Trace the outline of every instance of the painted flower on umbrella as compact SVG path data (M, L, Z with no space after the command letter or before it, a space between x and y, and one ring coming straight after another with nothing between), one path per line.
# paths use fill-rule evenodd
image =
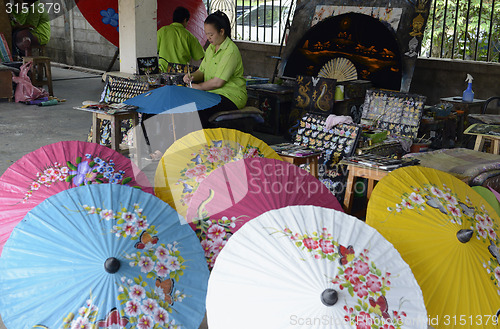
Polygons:
M196 192L193 187L199 184L214 170L230 162L245 158L262 157L264 156L260 149L251 145L241 145L233 141L215 140L204 145L201 149L194 153L192 153L189 161L180 172L180 178L175 184L183 187L180 199L181 203L185 206L189 205L192 193Z
M206 212L205 214L201 214L202 219L195 222L196 224L195 232L198 237L199 238L206 257L209 268L212 268L218 255L232 235L232 230L235 226L236 222L238 222L242 216L229 218L224 216L220 219L212 219L206 216Z
M244 154L244 158L250 158L261 157L260 152L258 148L249 148L247 152Z
M154 299L150 298L144 300L142 305L142 309L143 313L148 315L152 315L156 312L158 308L158 304Z
M436 187L438 186L431 186L429 189L432 194L438 197L443 198L444 198L445 194L438 188Z
M453 204L450 204L446 205L446 208L452 216L458 217L458 218L462 216L462 213L460 209Z
M334 252L334 246L331 240L325 239L320 239L319 242L319 246L325 255L326 254L330 254Z
M439 211L444 215L443 218L447 219L453 224L462 225L464 219L470 223L473 230L476 225L476 221L481 222L482 227L489 233L489 229L484 225L485 217L490 218L484 205L478 206L472 204L470 198L466 197L465 202L461 201L457 194L452 192L444 183L441 188L434 184L424 184L422 188L417 188L413 187L413 192L409 193L407 192L403 193L401 203L387 208L389 212L400 212L413 209L420 214L427 209L435 209ZM476 235L478 238L484 236L481 231L481 234ZM494 227L492 233L494 233Z
M216 240L221 240L225 237L226 233L226 232L223 226L217 224L213 224L213 222L209 227L207 231L206 236L210 239L215 241Z
M96 305L94 305L92 299L89 299L84 306L79 309L76 316L72 311L63 319L62 329L94 329L96 326L96 322L97 316L99 311Z
M169 250L166 248L162 246L160 246L156 248L155 255L157 257L160 262L166 261L169 255Z
M25 203L32 196L35 191L39 191L42 187L50 188L54 184L66 180L68 176L69 172L69 168L61 165L56 162L53 165L48 167L42 171L35 173L36 179L31 182L28 191L26 192L22 202Z
M365 249L357 255L354 251L354 257L349 257L347 262L337 268L338 275L330 281L341 290L346 290L352 297L357 298L356 305L345 305L344 310L346 314L344 318L346 322L353 324L358 328L383 329L399 329L404 323L401 318L406 317L406 313L400 311L404 301L399 302L398 310L393 311L393 316L390 315L389 308L386 297L387 291L390 290L391 283L390 278L392 273L386 272L382 272L373 261L370 261L369 250Z
M134 300L139 300L143 299L146 296L146 292L144 288L140 285L137 285L137 284L131 287L130 286L130 291L129 296Z
M444 195L444 199L450 204L454 206L458 205L458 203L457 198L449 193L448 193Z
M375 264L369 261L368 250L365 249L357 255L356 255L355 251L353 257L347 258L347 262L340 263L344 265L338 268L338 275L331 282L339 285L341 290L347 289L347 290L352 297L356 293L360 299L369 296L376 296L378 293L384 295L386 291L390 289L390 280L389 282L390 273L383 274L381 270L377 268Z
M113 158L106 161L97 156L94 157L90 154L86 154L84 161L81 156L77 158L74 164L67 160L67 165L69 169L68 176L66 179L67 182L71 182L76 186L99 183L127 184L133 179L129 177L125 177L125 172L122 170L116 170Z
M139 329L149 329L153 328L154 324L154 321L152 317L144 315L145 316L140 317L137 326Z
M85 185L94 181L97 176L97 172L93 172L93 168L91 168L88 161L84 161L79 163L76 170L69 171L69 175L73 175L74 176L72 181L75 186Z
M99 157L87 153L84 158L78 156L74 162L67 161L66 166L62 166L60 163L56 162L39 172L35 173L36 178L30 183L28 191L26 192L22 202L25 203L32 196L35 191L39 191L43 186L49 188L55 184L61 182L66 182L73 186L78 186L90 184L104 183L127 184L133 179L125 176L125 171L115 169L114 161L111 159L106 162Z
M141 272L148 273L152 271L155 266L155 262L149 257L143 256L141 256L138 263L141 269Z
M89 214L95 214L99 215L101 220L116 220L116 225L113 226L111 233L114 233L117 237L130 238L133 240L141 239L142 244L149 247L153 245L148 243L157 232L154 226L150 226L139 204L133 204L133 210L129 210L126 206L118 210L108 209L103 209L95 206L83 205L82 208ZM149 240L147 241L142 241L143 240Z
M333 261L333 260L338 258L339 256L337 252L335 252L339 245L335 240L334 242L333 236L324 228L319 232L313 232L310 234L301 234L292 232L292 230L288 228L284 228L281 232L291 239L296 246L307 252L312 253L315 258L319 259L326 258Z
M193 178L197 176L197 171L193 168L191 168L187 170L186 169L185 176L188 178Z
M500 282L500 266L498 261L496 257L491 257L488 261L484 262L483 261L483 266L489 276L492 283L495 287L497 291L498 295L500 295L500 290L499 286ZM491 248L490 252L495 253L499 252L498 251L498 247L494 246L496 247L489 247Z
M220 158L218 154L210 153L209 155L208 153L206 160L210 163L216 163L220 161Z
M125 305L125 312L128 316L135 317L140 314L141 306L138 302L132 299L133 300L128 300Z
M172 269L167 263L157 262L155 266L155 270L158 276L163 278L165 277L169 274Z
M152 248L125 256L131 267L140 267L142 273L145 273L145 279L142 275L129 279L122 277L118 290L119 294L118 299L124 308L120 313L122 317L127 317L133 328L157 328L160 326L167 328L180 328L180 324L176 324L170 318L169 314L173 312L173 307L174 303L180 303L187 296L180 291L172 293L175 282L179 280L184 273L186 267L177 242L170 244L159 244ZM156 285L148 285L147 279L151 279L156 280Z
M110 25L117 28L117 32L119 28L118 24L119 22L119 16L117 12L112 8L108 8L107 10L101 10L100 13L102 17L102 20L103 24Z
M152 248L125 256L126 259L130 261L129 263L131 267L138 266L141 268L141 272L146 273L148 278L157 277L167 277L172 278L178 281L183 274L183 271L187 268L184 264L185 261L177 247L179 243L175 242L172 244L168 244L166 247L164 244L160 244ZM162 254L165 250L167 254L160 259L157 255L157 251L160 248Z
M114 216L115 216L113 211L108 209L103 209L100 214L101 218L108 221L114 218Z
M420 205L424 203L425 203L425 199L419 194L417 194L414 192L409 195L409 198L412 202L417 204Z
M169 321L169 316L168 312L161 308L158 308L154 314L153 317L154 321L160 325L161 326L162 326Z

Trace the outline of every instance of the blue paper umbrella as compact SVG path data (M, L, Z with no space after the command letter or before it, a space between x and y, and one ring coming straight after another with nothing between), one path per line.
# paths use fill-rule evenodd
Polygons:
M129 99L124 102L125 104L138 106L137 112L150 114L171 113L184 113L203 110L214 106L220 103L221 99L219 95L213 93L185 87L173 85L167 85L160 88L150 91Z
M92 329L106 328L111 329L198 328L205 313L205 300L209 272L206 265L202 248L195 234L188 225L183 225L178 214L168 205L156 197L131 187L111 184L100 184L83 186L61 192L47 199L30 211L16 227L6 244L0 259L0 313L7 328Z

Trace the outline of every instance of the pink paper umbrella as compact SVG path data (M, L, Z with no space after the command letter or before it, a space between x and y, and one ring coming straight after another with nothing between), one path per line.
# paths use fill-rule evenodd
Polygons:
M64 141L45 146L27 154L10 166L0 178L0 254L13 229L25 216L28 212L47 198L60 192L78 186L90 184L109 183L133 186L139 188L148 193L154 194L152 186L144 173L126 157L115 151L99 144L76 141Z
M294 165L278 160L263 158L249 158L229 163L215 170L199 185L190 202L186 217L191 226L196 232L203 246L209 267L212 267L220 251L226 243L228 238L248 221L268 211L294 205L312 205L342 211L342 208L338 201L328 188L317 179L304 170Z

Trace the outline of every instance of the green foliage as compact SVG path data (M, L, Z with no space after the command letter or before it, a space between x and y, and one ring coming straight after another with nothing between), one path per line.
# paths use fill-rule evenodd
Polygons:
M78 168L69 161L67 161L67 167L73 171L76 171L77 169Z
M470 6L468 0L435 0L431 6L426 28L424 34L422 44L422 55L454 59L478 60L499 62L500 40L500 5L498 1L490 0L470 0ZM491 40L488 45L489 38L488 38L491 28Z

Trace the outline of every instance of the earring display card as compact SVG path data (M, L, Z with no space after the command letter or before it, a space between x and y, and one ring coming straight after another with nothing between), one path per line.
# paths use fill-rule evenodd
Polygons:
M323 78L308 76L302 76L298 75L296 80L297 86L294 94L295 106L308 112L323 114L331 114L335 100L334 99L336 84L336 80L334 79Z
M416 139L426 99L425 96L380 90L368 90L366 94L361 122L363 124L369 125L382 130L388 130L392 134L413 138Z
M106 78L106 82L103 93L101 97L101 102L112 103L119 103L123 102L128 99L136 96L148 91L149 87L149 83L145 82L136 81L125 78L108 75Z
M140 75L145 75L158 74L159 70L158 57L138 57L137 60L138 67L138 71Z
M355 152L361 133L361 127L354 124L340 124L328 130L324 127L327 116L315 114L306 113L301 119L295 139L295 143L323 151L319 159L319 167L318 169L320 181L328 187L341 203L343 196L346 177L345 167L337 164L345 157L352 156Z
M325 126L326 117L321 115L307 113L302 118L295 140L295 142L301 145L316 149L322 150L339 158L347 156L351 156L354 152L360 135L360 127L356 125L342 124L335 126L331 129L327 130Z

